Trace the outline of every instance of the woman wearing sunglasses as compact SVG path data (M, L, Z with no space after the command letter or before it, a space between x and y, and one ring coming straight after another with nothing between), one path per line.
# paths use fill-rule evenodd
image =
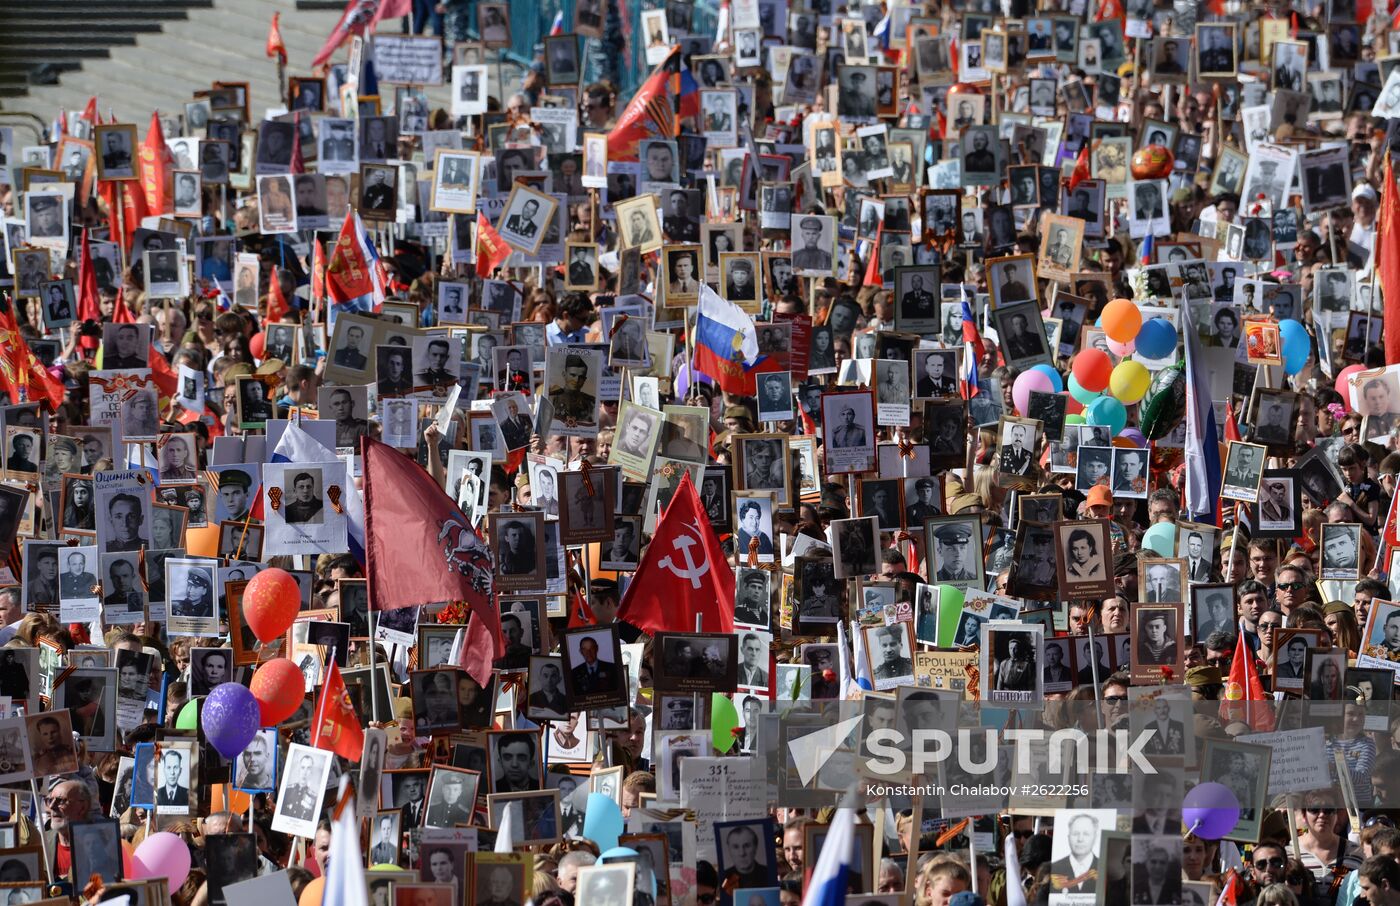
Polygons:
M1329 902L1333 897L1335 887L1341 883L1349 872L1360 865L1362 854L1358 844L1337 833L1346 815L1329 796L1314 794L1306 797L1301 816L1305 828L1298 838L1302 853L1301 858L1302 867L1312 875L1314 886L1314 896Z

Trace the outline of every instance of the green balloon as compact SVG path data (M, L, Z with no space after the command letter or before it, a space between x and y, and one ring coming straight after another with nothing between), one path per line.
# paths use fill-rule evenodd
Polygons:
M1185 415L1187 381L1183 364L1179 363L1163 369L1155 375L1143 400L1140 411L1141 429L1148 439L1157 440L1167 436L1175 429Z
M200 699L193 699L186 702L177 714L175 728L185 730L196 730L198 726L198 714Z

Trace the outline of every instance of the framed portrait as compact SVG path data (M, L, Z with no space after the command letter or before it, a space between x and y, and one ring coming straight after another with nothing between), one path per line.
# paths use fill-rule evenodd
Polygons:
M1221 494L1223 498L1234 500L1245 503L1258 503L1258 493L1267 451L1263 445L1231 440L1228 445Z
M1113 582L1111 563L1111 540L1106 520L1076 520L1056 523L1054 527L1058 556L1056 564L1061 597L1066 599L1081 598L1103 598L1113 593Z

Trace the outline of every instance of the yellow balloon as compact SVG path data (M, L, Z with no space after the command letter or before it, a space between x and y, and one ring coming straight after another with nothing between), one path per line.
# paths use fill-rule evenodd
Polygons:
M1110 378L1109 388L1112 396L1125 404L1132 404L1140 401L1149 388L1151 381L1151 374L1145 366L1135 360L1126 360L1121 362L1114 368Z

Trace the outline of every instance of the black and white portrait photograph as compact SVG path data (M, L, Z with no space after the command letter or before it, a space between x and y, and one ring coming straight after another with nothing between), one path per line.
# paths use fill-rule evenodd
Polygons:
M1221 493L1224 498L1247 503L1254 503L1258 501L1258 491L1267 451L1264 446L1238 441L1231 441L1227 449Z
M731 634L709 633L658 633L654 641L659 653L653 675L657 690L663 692L688 693L733 691L737 683L738 654L737 649L738 636Z
M1260 486L1259 501L1256 511L1256 535L1275 537L1284 536L1291 537L1301 529L1301 484L1296 475L1284 470L1264 470Z
M1043 675L1041 669L1044 627L1039 625L1003 623L990 621L980 627L983 638L981 655L983 691L987 700L1008 702L1027 701L1041 697L1043 693Z
M303 835L309 830L313 835L321 812L321 806L334 756L331 752L312 748L298 743L291 743L286 753L285 766L273 821L273 829L284 833Z
M495 550L496 582L498 587L508 589L539 589L545 586L544 515L539 512L527 513L491 513L490 518L490 535Z
M97 170L98 178L102 180L134 180L138 178L136 163L137 126L125 124L112 124L110 125L96 125L94 142L98 165Z
M876 516L833 520L830 531L834 544L835 574L837 578L861 577L873 574L878 569L880 530Z
M1361 525L1357 523L1326 523L1321 526L1321 579L1358 579L1361 563Z
M1004 149L996 126L972 125L963 130L960 140L961 163L961 183L964 187L999 184L1006 166Z
M926 548L929 560L928 569L937 584L949 584L964 588L982 585L983 539L980 517L975 516L949 516L932 519L925 524Z
M912 657L913 643L912 633L913 624L907 620L879 626L866 626L861 629L861 638L877 690L891 689L901 685L912 684L914 668Z
M1236 618L1235 596L1233 586L1229 583L1194 582L1189 586L1191 618L1191 635L1193 642L1202 642L1216 632L1234 633Z
M594 627L567 631L561 639L561 650L564 660L566 686L574 708L615 707L625 705L627 698L627 680L625 668L619 654L619 640L616 627Z

